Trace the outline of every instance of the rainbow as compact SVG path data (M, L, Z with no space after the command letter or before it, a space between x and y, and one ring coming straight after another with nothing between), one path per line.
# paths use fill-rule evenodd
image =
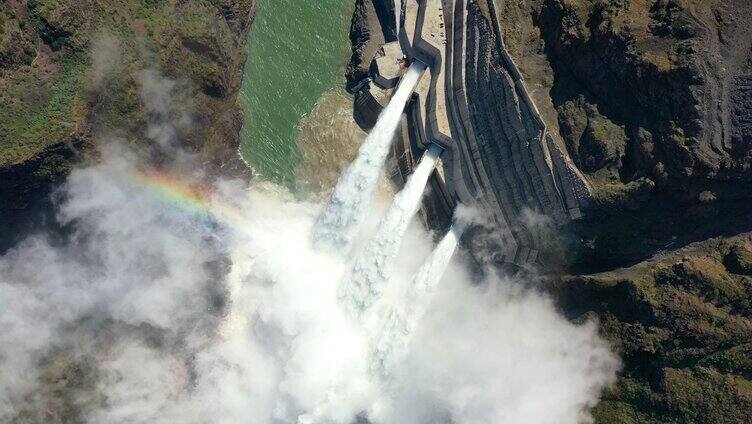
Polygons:
M212 190L208 187L197 184L188 183L165 171L138 169L135 175L139 184L149 189L149 192L163 202L200 216L212 216Z
M226 225L240 229L249 228L251 223L238 207L220 198L210 186L187 182L175 175L165 171L140 168L134 174L136 185L146 188L148 192L160 201L172 207L179 209L203 219L214 219Z

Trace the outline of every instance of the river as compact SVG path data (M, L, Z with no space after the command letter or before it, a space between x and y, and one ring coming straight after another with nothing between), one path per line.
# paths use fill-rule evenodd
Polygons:
M324 92L344 84L344 68L349 56L349 26L354 6L353 0L322 0L312 1L290 0L260 0L249 44L250 53L240 97L247 117L242 133L241 152L257 176L290 187L294 186L294 172L301 159L295 140L301 118L310 113Z

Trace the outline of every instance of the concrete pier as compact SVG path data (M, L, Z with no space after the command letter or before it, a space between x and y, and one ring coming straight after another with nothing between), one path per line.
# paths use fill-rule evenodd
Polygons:
M558 225L580 217L590 198L590 187L563 149L558 146L529 95L522 76L504 45L493 0L370 0L377 10L394 10L395 20L379 20L381 25L393 23L394 28L380 28L383 34L398 34L395 41L385 42L373 59L370 76L373 81L356 96L371 99L387 98L405 64L417 59L429 66L430 78L423 78L406 109L402 136L394 146L394 178L397 183L404 180L426 147L433 142L445 148L440 163L429 182L430 192L423 211L433 225L447 227L454 207L458 202L478 205L492 218L501 238L503 261L525 268L535 262L538 254L534 239L523 221L523 215L530 211L550 217ZM363 106L378 104L375 100L361 100Z

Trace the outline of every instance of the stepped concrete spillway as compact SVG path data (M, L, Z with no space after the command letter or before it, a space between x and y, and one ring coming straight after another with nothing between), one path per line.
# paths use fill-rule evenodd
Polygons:
M544 215L560 225L581 217L581 209L589 203L590 188L565 151L548 130L529 94L519 70L508 53L502 39L493 0L363 0L380 13L381 19L368 21L380 28L368 28L371 33L397 34L396 41L385 35L365 45L365 51L373 52L369 78L357 86L355 113L368 126L368 116L377 112L388 97L405 66L416 59L428 65L431 77L420 80L403 116L400 136L394 146L393 180L403 184L427 146L434 143L446 149L429 181L428 195L423 212L432 225L448 228L454 206L459 202L480 206L492 219L500 235L504 261L524 267L537 261L537 247L524 218L530 212Z

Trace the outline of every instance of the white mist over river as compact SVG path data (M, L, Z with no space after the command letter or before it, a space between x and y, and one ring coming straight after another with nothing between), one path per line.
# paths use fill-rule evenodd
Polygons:
M472 213L460 211L453 228L436 247L430 235L418 225L406 226L420 192L409 184L406 193L397 195L397 204L409 204L396 221L388 218L387 205L367 206L384 159L379 146L377 160L355 162L357 191L342 178L341 204L354 205L340 213L357 215L346 225L347 236L332 238L349 242L356 233L383 235L393 227L378 224L400 221L397 238L389 242L388 269L377 289L367 288L362 316L352 313L346 293L360 246L350 255L314 247L312 235L326 214L343 223L330 206L297 200L279 186L220 179L207 186L189 164L191 156L177 152L173 166L157 170L146 165L139 154L116 143L104 146L100 163L73 171L59 194L58 219L71 232L64 240L53 234L31 236L0 259L0 423L36 417L42 422L66 421L66 417L44 415L63 409L82 422L101 423L350 423L363 418L375 423L581 423L603 388L614 381L618 361L598 335L596 323L573 325L558 314L550 300L496 275L475 283L461 260L451 260Z
M217 219L195 214L135 180L136 158L114 148L100 165L73 173L65 189L66 199L60 208L60 218L78 227L73 243L60 245L43 237L32 237L0 259L0 421L45 401L50 366L44 359L51 356L97 370L90 386L71 389L88 422L135 423L200 423L204 422L267 423L314 422L352 423L355 416L366 411L375 423L430 423L451 420L458 423L578 423L586 406L594 404L601 388L612 381L617 362L591 322L577 327L558 315L550 301L501 278L474 285L462 264L451 262L422 319L417 322L399 359L390 363L385 381L374 368L383 334L349 316L338 297L338 287L350 263L311 248L310 234L321 205L300 203L276 187L246 187L236 182L222 182L207 208ZM408 232L389 288L375 309L402 313L413 305L412 280L433 249L430 236L417 227ZM214 267L229 271L229 278L219 279ZM375 230L377 218L367 224Z

